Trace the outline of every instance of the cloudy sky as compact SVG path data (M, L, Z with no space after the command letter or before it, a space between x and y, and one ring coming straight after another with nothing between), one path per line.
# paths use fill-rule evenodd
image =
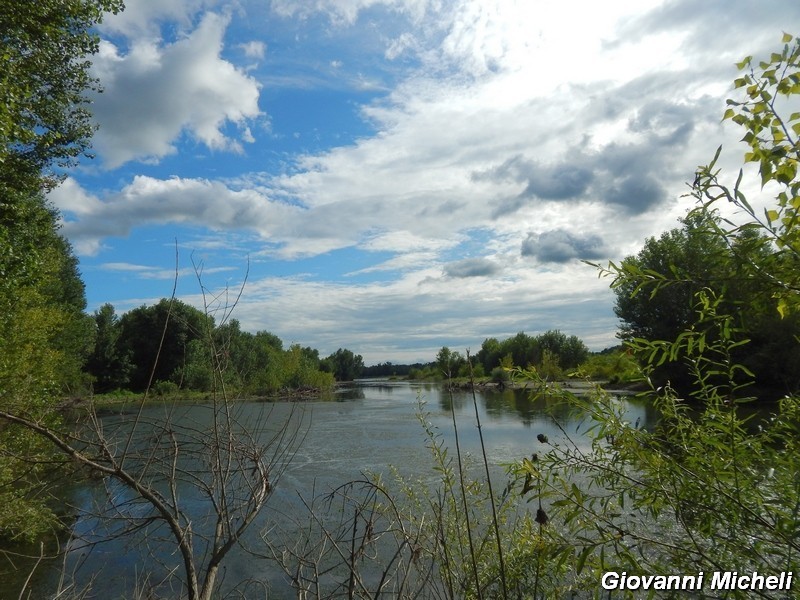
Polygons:
M684 195L697 165L710 161L718 145L724 144L723 165L737 170L744 150L734 125L720 123L738 61L747 54L768 57L790 24L800 24L800 3L784 0L222 0L127 0L126 12L103 21L101 48L91 67L105 89L92 100L98 128L92 160L85 160L51 196L63 215L65 232L79 255L91 311L110 301L120 312L170 295L177 269L177 297L196 305L233 298L247 281L234 315L248 331L269 330L284 340L318 348L323 356L343 346L362 354L366 362L431 360L440 346L477 351L484 338L557 329L580 337L595 351L616 343L612 292L583 259L605 263L636 252L646 238L673 227L692 204Z

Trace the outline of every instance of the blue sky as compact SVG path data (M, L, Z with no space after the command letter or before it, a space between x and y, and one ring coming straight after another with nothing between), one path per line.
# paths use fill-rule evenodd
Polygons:
M90 311L109 301L121 312L170 295L177 268L177 297L202 308L202 291L219 302L245 288L234 314L248 331L269 330L284 340L318 348L323 356L345 346L363 355L366 363L430 361L441 346L477 351L485 338L558 329L578 336L596 351L617 342L612 292L583 259L604 263L637 252L646 238L673 227L692 204L684 195L696 167L710 160L719 144L724 146L721 165L735 175L744 152L733 126L719 122L737 72L733 64L746 55L769 56L790 24L800 23L800 3L777 0L612 0L608 2L529 0L128 0L125 12L107 18L99 29L103 43L91 67L103 88L91 104L99 128L94 141L95 158L84 160L50 196L63 215L63 229L80 257Z

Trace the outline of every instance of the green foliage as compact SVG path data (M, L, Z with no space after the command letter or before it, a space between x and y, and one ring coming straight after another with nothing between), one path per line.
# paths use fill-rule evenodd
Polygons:
M89 57L98 50L98 38L92 30L106 12L118 12L123 6L120 0L38 0L34 2L0 2L0 38L3 42L0 57L0 194L4 197L7 191L36 188L45 171L50 171L49 185L53 185L52 168L71 164L73 159L86 151L94 128L88 108L87 91L96 88L96 83L89 75Z
M435 360L435 365L437 372L439 378L451 378L458 377L462 369L467 369L466 359L457 351L453 351L448 347L444 345L437 354Z
M563 376L563 370L574 369L588 357L589 351L583 342L576 336L569 336L557 330L551 330L537 336L530 336L522 332L501 342L494 338L486 338L475 358L483 367L485 372L490 372L498 366L510 369L514 366L525 366L532 365L546 370L553 378Z
M338 350L323 360L321 366L322 370L333 374L337 381L351 381L360 376L364 368L363 359L361 355L357 355L347 349L338 348Z
M428 421L421 403L418 417L425 433L426 447L430 450L433 480L423 481L404 478L395 470L395 478L403 496L395 498L403 508L402 513L408 520L407 529L418 532L417 551L438 570L438 583L428 588L442 587L442 596L452 598L498 598L504 596L503 583L512 597L524 597L526 590L533 589L536 576L537 554L541 546L538 529L529 513L519 510L518 497L509 486L492 502L491 489L486 478L474 476L474 466L451 454L438 431ZM504 560L496 544L492 515L496 515Z
M613 351L592 354L578 369L579 374L592 380L602 380L613 384L630 382L641 379L641 373L638 362L633 357L633 353L628 349L618 349Z
M152 381L170 381L181 383L180 379L191 341L205 339L213 326L213 320L197 309L176 299L163 299L153 306L143 306L125 313L120 319L117 346L118 355L130 357L131 367L129 385L135 391L144 391Z
M555 441L539 434L535 456L518 462L515 471L528 498L538 503L553 534L551 561L566 568L566 578L575 591L593 594L604 571L650 574L728 571L771 573L796 572L800 567L800 467L797 460L800 436L800 401L794 389L770 407L771 416L755 419L748 407L758 374L744 361L753 347L740 299L755 299L758 312L770 307L787 328L797 323L788 320L797 307L797 193L800 187L796 179L798 114L783 120L776 109L775 97L800 95L800 41L784 35L785 48L754 71L749 57L740 66L751 71L735 82L746 94L744 102L732 101L726 116L747 129L744 139L751 149L745 160L759 162L762 183L775 190L775 203L761 216L754 211L740 189L742 174L732 189L720 183L713 163L699 170L692 190L699 206L686 218L697 230L685 238L671 234L662 239L664 246L677 239L676 251L695 243L706 246L724 274L737 273L735 284L721 285L718 271L706 280L699 276L705 266L669 261L653 266L630 261L602 271L615 277L613 286L646 304L672 301L687 316L673 330L632 337L627 346L644 360L644 377L651 382L658 368L668 363L684 365L692 396L684 397L668 384L648 392L661 416L657 425L648 431L631 424L623 404L598 388L588 400L550 386L549 390L591 416L586 429L592 444L579 443L564 429ZM713 213L722 198L742 209L746 222L735 223ZM771 590L725 590L727 598L777 597ZM797 353L798 338L783 349ZM535 370L521 373L542 382ZM676 301L675 290L686 296Z
M559 357L549 349L545 348L542 353L542 357L537 370L542 378L546 380L557 380L563 378L563 372L559 365Z
M333 374L322 372L317 350L295 344L284 352L281 340L273 334L263 331L253 334L241 331L239 321L232 319L208 332L211 340L199 338L190 341L187 346L185 363L175 371L173 381L191 390L212 391L221 385L235 395L271 395L284 391L309 388L327 389L333 386Z
M104 12L122 9L117 0L43 0L35 2L0 2L0 194L0 397L4 406L43 422L52 422L55 401L64 390L78 391L85 383L80 369L93 344L91 319L83 315L85 300L76 260L68 243L58 235L58 221L55 211L46 205L42 190L55 184L54 168L64 166L86 150L93 130L84 94L94 85L88 74L88 56L97 50L97 38L91 31ZM0 536L34 538L52 525L54 518L46 507L38 479L48 456L40 439L11 425L0 427L0 503L4 507L0 521Z
M774 203L760 211L755 210L741 190L742 172L732 188L719 182L719 171L715 170L716 156L712 163L698 171L693 194L700 204L697 210L708 211L722 200L736 206L746 217L745 222L723 221L715 231L726 240L738 240L754 229L765 235L774 243L776 250L764 259L750 262L753 276L771 287L778 312L784 316L797 309L800 289L800 232L800 180L797 175L800 156L800 112L784 113L800 93L800 40L784 33L782 50L772 54L769 61L760 61L756 67L749 56L738 65L744 74L735 80L735 87L744 91L744 99L728 100L729 107L724 116L745 129L743 140L751 147L744 160L758 164L762 187L774 191ZM741 251L745 254L751 249L746 245Z
M490 376L490 380L494 383L503 385L507 383L510 379L510 374L509 369L504 367L498 366L491 370Z
M598 388L587 401L560 390L561 397L592 417L586 432L592 440L590 449L573 441L566 431L557 442L541 437L536 463L521 461L515 469L521 481L538 481L538 486L527 485L529 497L543 503L551 523L558 523L558 547L571 549L557 558L573 565L575 589L594 590L604 571L650 574L729 570L769 572L796 571L800 564L800 513L800 469L796 460L800 430L800 404L796 398L783 398L772 418L753 424L740 393L749 385L750 373L731 359L742 343L736 339L732 316L719 313L720 299L700 292L697 317L693 327L673 342L640 342L652 358L648 371L667 354L691 363L701 410L694 411L668 387L653 392L661 418L658 427L648 432L629 422L621 403ZM753 590L731 592L731 598L752 597Z
M121 331L120 323L113 306L107 303L94 313L95 331L95 342L93 350L86 361L85 370L94 377L94 392L103 393L113 390L127 387L131 370L130 355L122 351L119 344L119 338Z
M710 206L701 205L699 210L692 210L683 221L683 227L647 240L643 249L635 256L629 256L618 266L611 263L605 272L612 272L615 278L612 285L616 295L615 312L622 322L620 337L636 348L635 340L672 340L693 323L696 295L706 288L721 298L727 312L737 315L737 327L740 331L740 339L750 339L752 343L734 357L759 373L758 385L783 391L795 389L800 363L795 351L795 336L800 335L798 319L782 319L776 308L773 284L758 274L758 266L773 261L769 238L753 227L744 228L735 235L721 234L724 221ZM693 378L684 365L668 358L656 366L651 375L659 386L668 382L681 392L688 392ZM771 364L773 368L757 369ZM647 358L637 353L639 359Z
M157 396L163 397L174 396L178 393L180 389L177 384L171 381L156 381L153 386L153 390Z
M22 190L0 196L0 400L6 409L12 409L48 423L56 423L55 407L62 394L82 387L81 362L94 340L88 319L81 312L85 304L83 288L69 244L59 236L56 213L47 205L42 194ZM0 504L9 508L0 519L0 537L31 539L51 528L55 518L46 506L45 486L40 480L45 472L45 463L50 457L46 444L36 436L10 425L0 427ZM25 457L38 457L40 461L28 461Z

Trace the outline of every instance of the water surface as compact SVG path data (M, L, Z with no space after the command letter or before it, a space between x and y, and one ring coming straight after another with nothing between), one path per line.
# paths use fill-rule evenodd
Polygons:
M504 465L546 448L536 439L540 433L555 441L564 431L579 432L583 418L551 399L540 398L525 390L477 391L474 404L472 391L449 391L438 385L380 380L365 380L338 391L333 401L293 403L240 402L235 409L240 422L258 424L266 437L289 421L303 439L288 454L275 456L276 486L260 521L253 525L247 543L259 553L267 553L259 534L269 527L287 534L309 517L303 504L343 483L374 473L390 478L390 466L406 477L435 478L435 474L421 417L454 453L454 412L462 454L480 457L479 420L487 454L498 489L504 487ZM153 578L179 562L168 546L159 546L156 540L157 532L149 531L147 539L135 536L110 541L90 548L74 540L67 564L78 586L91 585L95 598L131 598L145 571L153 573ZM284 577L269 560L238 551L228 558L222 588L231 589L236 582L252 579L269 585L271 598L294 597ZM71 490L69 497L76 513L75 535L95 542L107 536L113 528L91 516L93 507L102 505L106 499L104 486L98 483ZM143 417L161 422L170 417L177 423L190 422L198 432L209 425L211 410L206 404L168 406L156 405L145 407ZM197 518L198 528L207 509L206 500L185 485L180 488L183 507ZM45 597L54 585L55 566L40 567L32 597ZM626 400L631 423L639 419L641 426L649 426L655 415L650 407L632 400ZM131 409L122 413L104 416L106 432L128 426L135 412ZM124 501L128 492L118 486L108 486L118 503ZM134 442L145 447L152 442L144 431ZM11 583L11 596L15 598L22 584L20 579ZM148 557L154 552L165 565L154 564Z

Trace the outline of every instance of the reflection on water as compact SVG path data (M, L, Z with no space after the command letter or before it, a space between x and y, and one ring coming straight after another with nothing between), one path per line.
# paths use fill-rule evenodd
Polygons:
M366 380L338 390L331 402L285 403L243 402L237 405L241 422L271 422L277 427L293 414L303 416L308 435L285 468L265 511L263 522L254 524L248 544L259 545L258 533L268 522L288 521L294 515L303 514L303 501L316 493L325 493L336 486L359 478L366 472L387 474L391 465L403 475L427 479L434 473L418 416L420 402L424 419L439 433L446 444L453 447L453 410L463 451L476 455L481 453L472 391L444 389L435 384L382 380ZM535 436L544 434L554 441L564 430L580 434L584 417L562 402L523 390L476 390L475 397L488 459L500 476L504 465L542 449ZM75 552L70 558L70 569L75 569L78 584L92 583L96 597L130 597L142 571L162 572L176 561L166 548L156 549L167 567L143 563L152 545L116 539L83 554ZM228 560L223 589L249 577L268 582L274 588L270 597L290 597L290 588L270 562L239 552ZM90 538L101 534L104 526L88 514L94 502L103 502L102 485L84 486L70 496L81 516L74 529ZM631 423L639 419L642 426L649 427L656 415L644 402L625 400ZM207 508L189 491L181 492L199 524ZM203 411L184 405L176 413L176 419L190 419L199 426ZM47 587L53 585L53 565L48 579L43 567L33 597L44 597ZM17 596L22 580L7 582L7 590L0 585L0 597ZM146 407L145 418L164 418L164 406ZM127 420L130 416L118 415L104 417L109 422Z

